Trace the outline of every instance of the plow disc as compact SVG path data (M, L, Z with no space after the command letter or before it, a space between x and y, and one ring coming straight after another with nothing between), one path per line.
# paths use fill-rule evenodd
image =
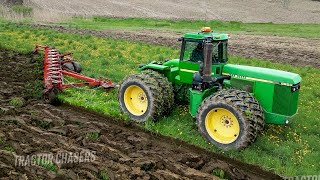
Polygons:
M100 86L107 90L108 89L116 88L116 84L109 80L105 80L101 78L97 79L92 78L85 76L79 73L83 70L82 69L79 63L74 61L73 62L72 53L68 53L60 54L57 49L46 46L37 45L32 53L35 53L41 49L44 53L44 90L43 94L44 100L48 103L55 103L57 94L67 88L75 87L88 86L93 86L98 87ZM81 83L64 83L64 76L68 76L85 81Z

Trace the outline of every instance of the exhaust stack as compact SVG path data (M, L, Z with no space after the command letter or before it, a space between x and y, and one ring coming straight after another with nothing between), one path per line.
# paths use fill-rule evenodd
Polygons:
M204 43L204 59L203 76L203 82L207 82L208 83L212 82L212 76L211 78L212 70L212 60L213 44L211 42L208 42Z

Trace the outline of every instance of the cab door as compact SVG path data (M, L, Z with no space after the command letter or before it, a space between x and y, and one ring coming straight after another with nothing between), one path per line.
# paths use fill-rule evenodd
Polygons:
M203 43L203 40L183 39L181 50L179 68L180 82L183 83L188 84L192 84L193 77L194 73L198 72L199 71L200 63L198 60L194 59L192 59L192 55L195 54L195 50L199 44Z

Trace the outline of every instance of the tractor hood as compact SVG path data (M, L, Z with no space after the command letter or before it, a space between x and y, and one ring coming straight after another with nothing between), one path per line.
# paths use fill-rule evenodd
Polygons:
M248 66L238 65L228 64L223 67L223 74L228 75L235 76L239 78L243 78L250 79L256 81L268 82L272 83L281 84L293 85L301 82L301 77L297 74L284 71L266 68Z

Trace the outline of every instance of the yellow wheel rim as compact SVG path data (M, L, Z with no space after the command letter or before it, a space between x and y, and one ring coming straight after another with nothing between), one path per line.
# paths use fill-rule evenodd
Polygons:
M130 113L136 116L140 116L144 114L147 110L148 104L148 100L146 94L143 90L143 89L135 85L130 85L126 90L124 94L124 102L127 109Z
M205 127L209 135L216 141L223 144L229 144L235 141L238 137L240 132L240 128L239 123L236 117L229 110L222 108L213 108L207 115L205 119Z

